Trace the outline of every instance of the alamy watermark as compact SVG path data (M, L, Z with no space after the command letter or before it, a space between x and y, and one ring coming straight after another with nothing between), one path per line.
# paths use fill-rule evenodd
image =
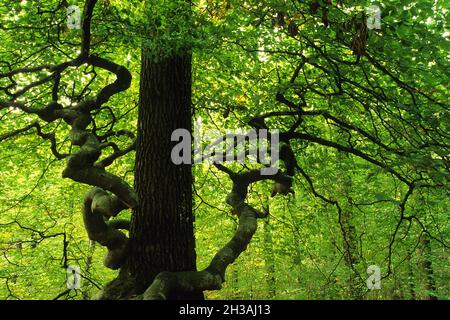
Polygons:
M72 5L67 8L67 25L68 29L81 29L81 11L79 7L75 5Z
M370 290L375 290L373 289L380 290L381 288L381 268L376 265L370 265L367 269L367 271L366 271L369 276L366 281L367 287Z
M67 279L66 284L68 289L72 290L75 289L79 289L81 286L81 273L80 269L76 266L69 266L66 271L67 273Z
M367 18L367 28L370 30L374 29L379 30L381 29L381 12L380 8L376 5L372 5L368 7L367 6L365 11Z
M246 161L250 163L257 163L264 166L261 170L261 175L274 175L278 172L279 148L279 131L262 129L258 130L251 129L247 131L241 130L227 130L225 134L221 134L218 130L213 130L201 131L201 121L196 121L193 136L187 129L178 129L173 132L171 138L172 142L178 142L172 149L171 156L172 162L177 165L186 164L197 164L206 161L213 163L235 162L242 163Z

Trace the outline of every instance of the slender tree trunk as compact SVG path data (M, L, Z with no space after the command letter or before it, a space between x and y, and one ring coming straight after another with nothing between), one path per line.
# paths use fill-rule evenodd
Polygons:
M340 154L337 155L339 160L337 178L338 184L337 191L341 193L345 197L347 201L341 203L342 211L340 217L340 224L343 241L344 257L345 263L349 269L348 284L348 296L352 299L359 299L361 295L360 278L357 272L356 266L359 262L358 251L357 236L356 229L353 222L353 215L350 198L352 185L352 180L351 175L345 172L347 168L344 166L346 158Z
M231 299L233 300L237 300L240 298L239 285L239 274L237 269L235 267L230 274L231 280L231 286L232 290Z
M87 254L85 270L84 269L85 276L86 274L89 278L90 276L90 272L92 265L93 256L95 251L96 244L94 241L90 241L89 249ZM92 297L90 292L92 287L92 285L90 282L87 286L83 286L81 290L82 292L82 299L84 300L88 300Z
M431 251L430 241L427 236L424 235L421 240L422 248L421 252L422 260L422 266L425 272L426 276L426 280L425 285L427 292L427 300L437 300L436 293L436 285L434 277L434 273L431 260L430 260L432 252Z
M268 287L269 297L270 298L276 297L276 286L275 267L273 259L274 258L273 249L273 245L271 229L269 217L264 220L264 256L267 274L266 279Z
M359 278L355 270L356 264L360 263L359 262L359 258L357 254L357 245L355 232L355 228L352 223L352 211L348 209L344 209L342 212L341 221L342 234L344 239L343 241L344 253L345 262L348 267L350 271L348 282L348 295L353 299L357 299L361 297L359 282Z
M408 266L408 285L410 296L410 300L416 300L416 291L414 271L412 267L411 256L412 256L412 252L408 252L407 260Z
M236 267L236 263L233 264L233 269L230 273L231 294L231 298L232 300L236 300L240 299L241 295L240 296L239 277L239 272L237 268ZM233 231L235 233L237 230L237 225L235 225L235 227Z

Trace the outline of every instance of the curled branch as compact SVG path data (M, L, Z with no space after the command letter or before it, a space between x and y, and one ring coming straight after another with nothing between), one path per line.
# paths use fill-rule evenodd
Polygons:
M232 208L239 218L238 227L234 235L228 243L216 253L208 267L201 271L197 272L193 271L179 272L162 272L156 276L153 282L143 295L143 299L148 300L165 300L172 292L191 292L207 290L220 290L225 279L225 273L228 266L234 262L247 247L257 229L257 219L265 217L268 215L259 212L244 201L247 195L249 184L266 179L282 181L285 177L280 174L272 177L268 176L263 176L258 170L237 174L222 165L217 164L218 169L227 173L233 181L233 185L232 192L227 196L226 201Z
M89 239L97 242L101 245L108 248L108 252L104 260L104 265L109 268L115 270L120 268L125 260L128 250L128 238L122 232L116 229L126 229L127 226L122 219L116 222L110 221L106 222L104 218L115 216L122 210L128 207L115 196L112 196L102 189L98 188L94 188L85 197L83 209L83 218Z

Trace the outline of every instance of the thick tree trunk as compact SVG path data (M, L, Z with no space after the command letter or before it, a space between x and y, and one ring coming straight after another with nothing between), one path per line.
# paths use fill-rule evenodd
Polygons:
M140 204L133 214L130 235L130 255L125 268L133 280L136 293L143 293L152 282L156 275L163 271L196 271L195 243L193 229L192 198L192 180L191 167L187 165L177 166L171 162L171 151L174 144L171 140L171 135L174 130L180 128L191 129L191 54L174 55L155 62L143 49L141 72L140 101L135 176L135 188L139 198ZM202 294L179 294L170 298L200 298Z
M166 52L148 48L144 45L142 52L138 125L138 133L136 145L135 174L135 190L139 200L138 206L134 209L130 228L128 254L119 276L105 288L103 298L111 299L135 297L145 292L159 273L163 272L196 271L196 260L192 205L192 174L190 164L176 165L171 160L172 149L177 142L172 142L171 137L174 130L183 128L191 132L192 56L189 49ZM166 299L203 299L203 292L172 292ZM159 19L157 9L166 4L147 0L149 14L155 21ZM185 17L176 10L165 14L178 19L189 18L189 8L186 7Z

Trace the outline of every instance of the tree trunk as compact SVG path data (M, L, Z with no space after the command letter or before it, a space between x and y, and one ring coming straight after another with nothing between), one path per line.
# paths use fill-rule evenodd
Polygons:
M434 273L432 263L430 259L432 254L431 248L430 241L426 235L421 238L422 250L421 248L422 267L425 272L426 276L426 280L425 285L427 292L427 300L437 300L436 293L436 285L434 277Z
M196 271L196 259L192 204L192 174L190 164L176 165L171 160L172 149L178 142L171 142L172 133L177 129L186 129L191 133L192 57L189 49L180 49L171 52L165 51L164 46L159 49L149 48L144 44L142 51L138 124L135 165L135 189L140 204L134 209L131 221L129 248L129 254L125 263L122 267L119 277L106 287L104 296L108 299L124 298L128 299L141 294L150 286L157 275L162 272ZM175 292L166 299L203 299L203 292ZM154 19L158 19L159 3L147 0L147 6L150 16ZM179 20L189 18L189 6L183 16L177 10L165 13Z
M352 177L347 171L345 156L338 154L337 177L338 184L337 191L345 197L346 201L342 201L341 206L342 210L339 219L343 241L344 257L345 263L349 270L348 281L347 294L350 299L360 299L362 295L361 286L361 279L357 269L357 265L359 262L358 251L357 234L355 226L353 222L353 215L351 203Z
M233 300L237 300L240 298L239 283L239 274L237 269L235 268L234 268L231 273L230 277L231 279L230 284L231 282L231 293L232 291L231 298Z
M273 243L270 223L269 216L264 222L264 248L263 246L264 253L264 257L266 268L266 278L268 289L269 298L272 299L276 296L276 284L275 269L273 247Z
M410 251L408 251L407 261L408 269L408 287L410 295L410 300L416 300L416 287L415 282L416 280L414 275L414 271L412 267L411 256L412 258L412 252Z
M134 211L130 233L130 256L126 266L134 282L136 293L141 293L146 290L157 274L163 271L196 271L196 263L195 242L193 228L192 199L192 174L190 165L175 166L171 160L171 150L175 143L170 141L173 130L180 128L191 130L191 56L187 54L174 55L155 62L143 49L141 71L140 100L135 176L135 189L139 197L140 206ZM202 294L180 293L170 298L199 298Z

